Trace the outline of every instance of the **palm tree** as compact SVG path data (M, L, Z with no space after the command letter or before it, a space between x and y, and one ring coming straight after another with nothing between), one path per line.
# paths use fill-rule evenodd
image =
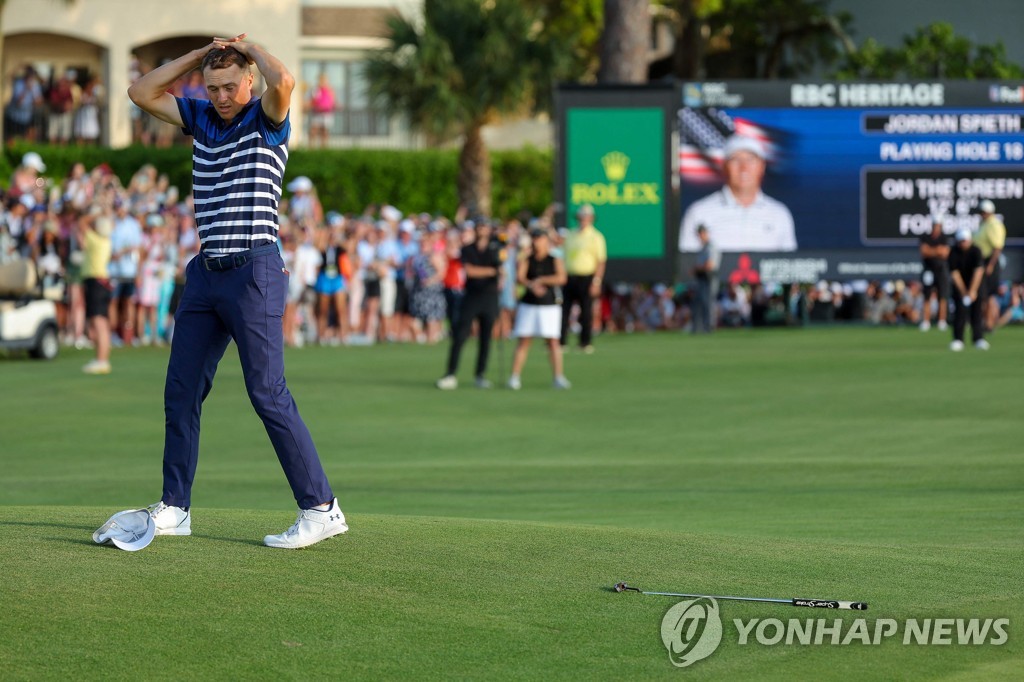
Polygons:
M600 69L598 73L598 81L602 83L643 83L647 81L648 63L647 55L651 28L651 15L649 11L650 0L604 0L604 31L600 42L601 48Z
M502 116L549 109L552 85L567 61L567 48L547 39L539 15L519 0L425 0L422 18L394 16L388 20L389 46L369 56L366 69L370 95L393 115L405 115L413 127L440 141L462 136L457 187L459 200L472 213L490 215L491 174L489 153L482 137L482 128Z

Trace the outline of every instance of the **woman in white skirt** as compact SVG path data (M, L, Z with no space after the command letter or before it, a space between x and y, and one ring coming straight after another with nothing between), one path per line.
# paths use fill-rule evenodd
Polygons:
M550 254L550 239L546 230L542 228L534 228L531 232L531 245L526 254L518 263L517 281L526 288L516 311L514 334L518 339L513 362L512 373L508 381L508 388L515 390L521 389L520 374L527 358L531 342L534 337L540 337L546 340L554 379L553 386L557 389L567 389L572 386L563 374L562 353L559 339L561 331L561 309L555 289L564 285L567 279L564 263Z

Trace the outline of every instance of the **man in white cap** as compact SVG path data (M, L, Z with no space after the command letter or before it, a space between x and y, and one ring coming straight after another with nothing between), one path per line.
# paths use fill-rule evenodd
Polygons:
M679 251L689 253L700 251L701 245L696 229L703 224L709 231L710 236L722 252L791 252L797 249L793 218L788 208L780 202L762 193L761 186L766 168L767 154L763 144L755 138L735 134L725 143L723 170L725 185L719 190L695 202L687 209L682 220L679 239Z
M987 329L994 329L999 318L999 306L996 298L1001 274L1001 259L1006 237L1006 228L1002 221L995 215L995 207L992 201L986 199L980 202L979 208L982 218L974 243L979 248L984 259L984 275L982 287L982 295L984 300L983 321Z
M984 260L978 247L972 243L972 235L969 229L961 228L955 233L956 246L950 251L948 259L951 277L954 287L954 309L953 339L949 348L955 352L963 351L964 345L964 332L969 314L972 330L972 336L975 347L981 350L989 350L989 344L984 338L984 328L982 324L982 312L983 298L981 294L983 283Z
M30 194L35 190L38 178L46 170L46 166L41 156L37 152L31 151L23 155L21 162L12 175L10 186L10 193L16 195Z
M288 191L293 193L288 205L288 215L291 220L303 226L311 225L315 226L323 221L323 211L314 189L314 185L310 178L302 175L292 180L287 186Z

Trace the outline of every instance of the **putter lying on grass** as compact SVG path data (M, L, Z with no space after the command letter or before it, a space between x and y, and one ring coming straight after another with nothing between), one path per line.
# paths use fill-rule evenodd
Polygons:
M638 588L629 586L624 582L620 582L614 585L615 592L633 591L647 595L696 598L704 597L719 600L725 600L780 603L804 607L851 610L867 610L867 603L835 600L811 599L802 599L798 598L784 599L707 595L664 592L643 591Z

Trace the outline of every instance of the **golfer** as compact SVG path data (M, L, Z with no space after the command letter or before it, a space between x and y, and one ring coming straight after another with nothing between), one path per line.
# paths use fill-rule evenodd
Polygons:
M278 248L278 207L287 157L287 143L290 132L289 105L295 79L280 61L240 35L232 39L214 38L211 43L149 72L130 87L128 95L139 108L193 136L193 193L201 251L187 266L185 289L175 317L175 329L165 385L165 432L162 500L149 509L159 535L191 535L190 496L198 457L201 405L211 389L217 366L230 339L237 345L249 399L262 420L300 508L296 523L282 534L265 536L264 543L270 547L299 548L347 531L345 519L332 492L308 430L300 416L284 379L282 319L289 279ZM201 69L210 101L175 97L167 92L176 80L196 68ZM251 64L255 64L268 85L263 97L254 97Z

